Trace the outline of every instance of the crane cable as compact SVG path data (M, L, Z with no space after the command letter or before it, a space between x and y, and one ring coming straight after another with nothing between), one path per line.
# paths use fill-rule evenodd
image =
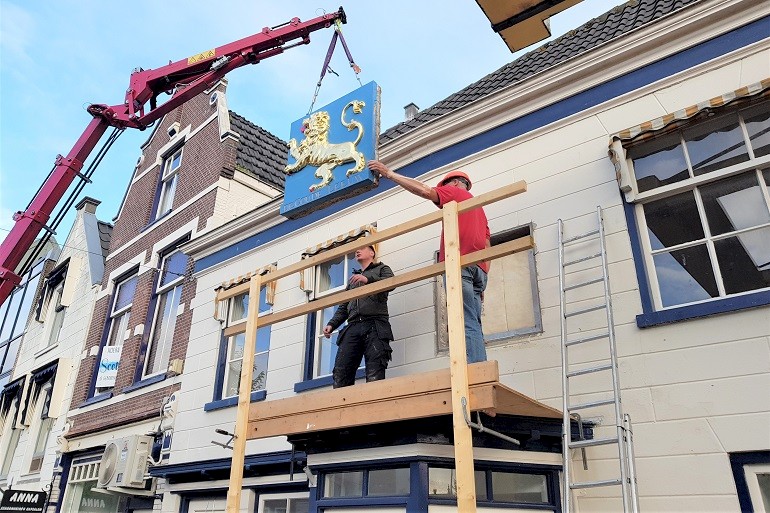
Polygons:
M338 18L335 22L335 28L329 48L327 52L311 103L307 114L309 115L312 111L318 96L323 79L328 71L339 76L329 65L330 61L335 49L338 38L342 45L350 65L354 72L356 78L361 86L363 85L359 76L361 69L355 62L343 36L341 23Z

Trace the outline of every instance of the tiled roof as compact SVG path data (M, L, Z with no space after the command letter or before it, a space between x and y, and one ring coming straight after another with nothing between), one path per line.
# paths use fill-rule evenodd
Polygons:
M236 165L237 169L254 177L283 192L285 179L283 169L287 165L288 153L287 143L274 135L244 118L233 111L229 111L231 125L234 131L240 135L240 141L237 148Z
M401 123L387 130L380 135L379 142L383 144L470 103L528 78L545 70L560 64L620 36L693 3L700 0L630 0L558 38L526 54L430 107L421 111L412 119Z
M113 225L107 222L99 221L97 223L98 227L100 240L100 244L102 249L102 255L106 258L109 252L110 241L113 228Z

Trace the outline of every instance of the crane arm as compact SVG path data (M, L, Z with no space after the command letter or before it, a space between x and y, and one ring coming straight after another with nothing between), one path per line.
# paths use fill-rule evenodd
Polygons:
M79 176L84 163L108 127L144 129L163 116L213 85L230 71L247 64L255 64L265 59L282 53L287 49L310 42L309 33L329 27L338 22L346 23L346 14L341 6L338 11L320 16L305 22L295 18L284 24L270 28L266 27L256 34L211 50L206 51L156 69L145 70L139 69L132 73L123 104L111 106L93 103L87 109L93 118L66 157L58 155L53 170L25 211L14 214L15 224L0 246L0 305L2 305L20 282L20 276L14 272L42 229L49 229L47 223L53 211L75 178ZM157 106L157 97L163 92L170 92L171 98Z

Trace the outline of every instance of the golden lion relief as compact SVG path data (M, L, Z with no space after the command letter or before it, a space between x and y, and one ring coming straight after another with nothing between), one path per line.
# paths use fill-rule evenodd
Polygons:
M357 145L362 139L364 132L363 126L356 120L345 122L345 111L352 106L354 114L360 114L365 105L363 101L355 100L348 103L343 109L340 116L341 123L350 131L358 128L358 134L354 142L329 143L328 136L330 125L330 117L328 112L322 111L314 113L308 118L303 120L302 127L304 138L298 145L295 139L291 139L288 144L290 155L295 158L296 162L285 167L285 174L291 174L296 173L308 165L317 166L315 174L321 181L309 187L310 193L326 186L332 181L334 168L348 162L355 162L355 166L347 171L347 177L364 169L365 159L363 153L357 151Z

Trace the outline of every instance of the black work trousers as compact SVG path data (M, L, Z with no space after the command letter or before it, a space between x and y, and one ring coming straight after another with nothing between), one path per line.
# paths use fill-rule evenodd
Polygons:
M362 320L357 322L350 323L342 332L338 341L338 350L333 371L333 387L338 388L353 385L355 381L355 375L363 356L365 363L365 376L367 382L385 379L385 373L392 351L388 340L381 339L374 320Z

